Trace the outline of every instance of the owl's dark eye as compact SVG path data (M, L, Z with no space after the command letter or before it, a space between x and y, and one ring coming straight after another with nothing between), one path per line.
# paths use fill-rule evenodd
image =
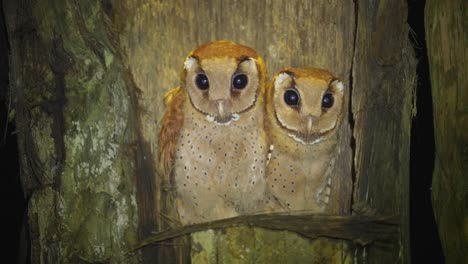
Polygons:
M197 86L200 90L205 90L209 88L209 82L208 78L205 74L201 73L196 75L195 82Z
M243 74L239 74L235 75L232 81L232 84L233 88L238 89L242 89L246 87L248 83L248 79L247 75Z
M334 102L334 98L332 94L331 93L327 93L323 96L322 101L322 107L325 108L330 108L332 107Z
M290 89L292 90L287 90L284 94L284 100L287 105L292 106L298 106L300 98L298 93L297 92L297 91Z

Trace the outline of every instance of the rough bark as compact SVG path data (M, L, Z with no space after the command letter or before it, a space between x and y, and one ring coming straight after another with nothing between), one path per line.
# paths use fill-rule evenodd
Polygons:
M350 123L353 129L354 161L353 175L355 181L354 185L353 202L354 206L363 204L373 209L379 215L396 214L400 215L401 229L400 243L386 248L375 247L369 251L369 258L378 263L409 263L409 166L410 138L412 103L416 77L415 72L416 66L413 52L407 37L409 28L406 23L407 13L407 5L405 0L394 0L372 1L357 1L357 26L352 78L351 109Z
M10 65L11 91L14 96L19 145L22 183L29 200L29 218L32 263L89 263L115 257L115 263L130 263L114 253L122 251L138 241L138 206L135 198L136 192L135 179L140 176L135 173L135 155L138 137L134 123L135 110L130 99L125 68L106 35L100 3L95 1L3 1L11 47Z
M360 1L356 3L351 0L281 1L150 1L6 0L4 4L11 47L11 90L14 95L21 161L21 179L29 197L29 222L31 229L33 263L82 262L142 263L149 262L172 263L176 259L181 262L192 260L206 263L279 260L286 262L307 260L349 263L354 260L385 263L408 262L408 180L410 118L415 65L407 40L406 11L405 0ZM165 92L178 84L183 61L188 52L200 44L220 39L231 40L253 47L266 59L270 76L282 68L310 66L328 69L345 82L349 96L346 116L339 133L338 154L332 188L332 214L350 216L352 202L372 206L379 215L400 215L401 236L384 244L372 243L362 247L348 241L326 238L312 239L290 232L240 226L199 232L192 235L191 253L185 246L190 242L188 236L172 236L130 254L124 254L156 232L174 228L171 198L165 195L165 182L156 172L157 133L164 108L162 99Z
M468 53L466 52L468 44L468 34L466 30L468 28L467 3L461 0L446 1L427 0L425 11L425 28L427 41L430 76L432 88L435 144L435 165L432 182L432 202L444 253L447 263L464 263L468 262L468 148L468 76Z

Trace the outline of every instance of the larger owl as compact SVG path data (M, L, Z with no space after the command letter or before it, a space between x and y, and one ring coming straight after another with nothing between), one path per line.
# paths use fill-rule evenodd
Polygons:
M293 68L282 71L275 76L268 86L266 97L267 112L266 117L266 126L271 143L271 158L268 165L266 174L269 204L274 206L274 211L301 211L305 210L316 213L325 212L329 199L332 184L329 169L333 160L333 151L336 145L336 132L342 118L344 101L343 86L342 82L325 70L310 68Z
M218 41L200 46L189 54L184 63L180 86L168 92L165 99L167 109L163 117L159 140L160 159L166 175L171 177L176 193L176 206L181 224L192 224L252 213L260 208L265 190L265 183L264 179L267 150L266 136L263 129L264 113L264 99L266 68L263 60L253 49L236 43L225 41Z

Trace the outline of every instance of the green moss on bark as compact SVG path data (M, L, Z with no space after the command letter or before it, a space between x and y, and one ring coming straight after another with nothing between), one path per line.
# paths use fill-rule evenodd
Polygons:
M261 228L241 227L234 227L219 231L209 230L192 234L192 252L191 256L194 263L352 263L353 259L354 248L351 242L322 238L316 239L308 239L297 234L286 231L275 231Z

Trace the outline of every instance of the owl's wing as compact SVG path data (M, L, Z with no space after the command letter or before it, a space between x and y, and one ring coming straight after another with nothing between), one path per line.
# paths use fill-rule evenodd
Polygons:
M184 117L183 106L185 99L184 90L180 87L169 90L165 95L164 100L166 107L166 111L161 122L161 128L159 136L159 164L165 176L169 176L172 168L172 163L174 159L178 137L183 124Z

